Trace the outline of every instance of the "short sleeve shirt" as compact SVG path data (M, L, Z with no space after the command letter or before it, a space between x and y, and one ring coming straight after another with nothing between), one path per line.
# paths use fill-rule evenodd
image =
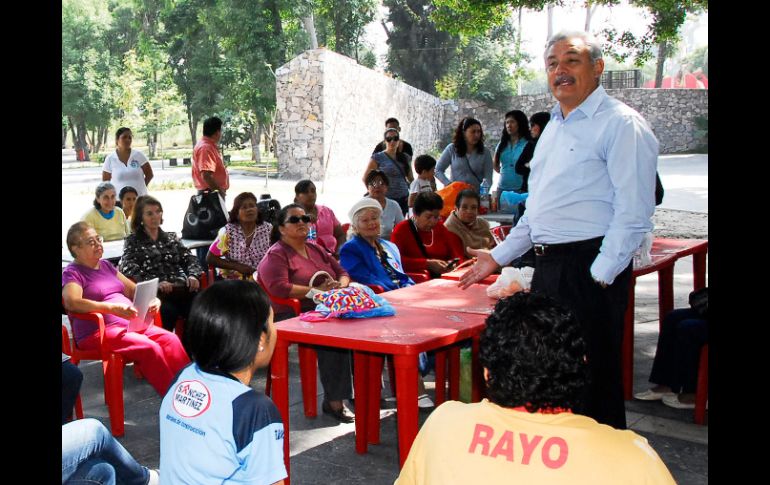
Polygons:
M210 188L200 172L204 171L208 171L212 172L215 181L219 187L225 190L229 189L229 176L223 162L222 158L216 145L210 138L203 136L196 144L193 151L192 172L192 176L194 185L199 191Z
M283 453L284 428L279 411L270 398L241 383L230 374L204 372L195 362L182 370L170 387L162 401L159 412L160 432L160 483L215 484L272 484L287 477Z
M105 157L104 163L102 169L103 171L111 174L111 178L110 182L115 186L116 194L119 194L122 188L126 186L130 186L137 190L138 196L147 195L148 191L144 178L144 173L142 167L149 162L145 155L140 151L132 149L129 156L127 163L124 164L119 158L116 151L114 151Z

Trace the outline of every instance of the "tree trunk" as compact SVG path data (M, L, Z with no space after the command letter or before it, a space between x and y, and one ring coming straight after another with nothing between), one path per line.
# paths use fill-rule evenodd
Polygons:
M77 151L78 147L78 141L76 136L74 124L72 121L71 117L68 116L68 125L70 129L71 133L72 141L74 149Z
M252 127L250 134L251 147L252 151L252 158L257 166L261 160L261 156L259 144L261 138L262 130L262 124L257 122L256 127Z
M76 141L76 151L82 150L83 155L84 156L80 157L81 161L90 161L90 151L86 140L87 134L86 126L84 121L79 121L76 125Z
M62 149L66 149L67 130L67 126L62 126Z
M313 13L311 12L306 16L301 18L304 28L308 34L310 38L311 44L311 49L318 49L318 44L316 32L314 24L314 20Z
M271 14L275 38L278 40L277 65L273 66L273 70L275 70L286 62L286 53L285 42L283 42L283 35L282 22L277 2L277 0L269 0L269 7Z
M157 138L157 134L147 132L148 155L150 159L156 158L155 157Z
M553 6L554 5L550 4L547 7L547 39L550 40L553 34Z
M593 5L590 1L586 3L586 13L584 29L585 32L590 32L591 19L598 5Z
M518 23L516 35L516 63L515 80L517 87L517 93L520 97L522 94L522 85L520 73L521 73L520 67L521 59L521 43L522 21L522 14L523 8L519 6L518 11Z
M659 44L657 63L656 66L656 72L654 88L660 88L662 83L663 75L663 70L667 54L667 41L664 41Z
M197 143L197 126L199 121L197 116L191 115L188 109L188 128L190 132L193 148Z

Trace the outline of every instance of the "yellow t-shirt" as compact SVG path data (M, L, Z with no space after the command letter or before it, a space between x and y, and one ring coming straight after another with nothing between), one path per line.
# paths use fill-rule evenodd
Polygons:
M82 220L91 224L99 235L103 237L105 241L119 240L125 238L130 232L127 224L126 217L121 208L115 206L113 218L109 219L105 219L95 207L85 214Z
M451 400L438 407L425 422L414 442L395 485L423 485L483 483L488 484L567 484L571 485L638 484L675 484L670 473L655 451L649 446L646 439L629 430L617 430L587 417L570 413L548 414L531 413L501 407L484 399L481 403L466 404Z

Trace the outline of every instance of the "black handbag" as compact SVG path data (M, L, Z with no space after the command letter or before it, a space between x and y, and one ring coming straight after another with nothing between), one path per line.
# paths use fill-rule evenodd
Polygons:
M219 193L207 191L191 197L188 207L184 217L182 233L182 238L186 239L205 240L214 240L220 228L226 225L227 218L219 198Z

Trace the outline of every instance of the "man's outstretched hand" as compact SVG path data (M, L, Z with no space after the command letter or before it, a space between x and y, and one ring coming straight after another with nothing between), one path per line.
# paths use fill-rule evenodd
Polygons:
M475 249L468 247L467 250L468 254L477 259L469 271L468 271L460 278L459 287L464 290L468 288L471 285L483 279L497 270L499 266L495 260L493 259L489 250Z

